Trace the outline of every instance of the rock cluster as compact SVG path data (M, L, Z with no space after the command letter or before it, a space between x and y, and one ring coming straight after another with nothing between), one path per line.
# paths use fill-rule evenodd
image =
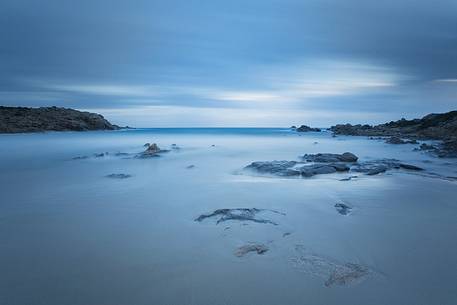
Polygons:
M341 124L333 126L329 129L335 134L340 135L367 136L373 137L378 136L385 137L389 137L386 142L393 144L418 144L416 139L420 139L425 140L429 139L442 141L441 145L436 146L429 150L440 157L457 157L457 110L445 113L437 114L430 114L420 119L408 120L404 119L374 126L368 125L361 125ZM409 139L405 141L404 138Z
M99 114L79 111L73 109L53 107L30 108L22 107L6 107L0 106L0 133L16 133L33 132L56 131L78 131L101 130L115 130L121 127L112 124Z
M253 170L259 173L285 177L290 176L312 177L316 175L337 173L338 172L360 172L369 175L376 175L394 169L401 169L419 171L424 170L414 165L403 163L395 159L384 159L361 162L357 162L358 157L351 153L347 152L342 154L318 153L320 154L306 154L302 157L303 161L255 161L244 168L248 170Z

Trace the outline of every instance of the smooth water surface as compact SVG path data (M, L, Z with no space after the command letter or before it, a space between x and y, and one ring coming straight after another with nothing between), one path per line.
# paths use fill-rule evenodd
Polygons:
M334 153L353 152L363 160L394 158L424 167L427 171L445 176L457 176L457 160L438 159L413 150L414 145L391 145L378 141L355 137L332 137L328 132L300 134L284 129L145 129L105 132L0 135L0 305L50 305L77 304L85 305L196 304L271 305L300 304L383 304L446 305L457 304L457 182L414 174L407 171L394 171L376 176L362 176L350 181L338 181L351 174L333 174L304 179L257 176L242 169L253 161L280 160L296 160L305 153L330 152ZM362 281L345 285L324 286L325 278L302 270L293 263L298 254L297 246L336 262L363 264L373 273ZM193 220L201 214L224 208L245 208L273 209L284 214L266 213L279 225L231 221L218 224L212 218L199 223ZM173 143L180 147L156 158L143 159L133 158L134 154L143 151L145 142L156 143L163 149L170 149ZM270 250L262 255L251 253L241 258L234 255L237 248L251 242L266 244ZM339 214L333 205L341 201L353 207L352 213L346 216ZM114 173L133 175L126 179L112 179L105 176ZM107 152L102 158L93 155Z

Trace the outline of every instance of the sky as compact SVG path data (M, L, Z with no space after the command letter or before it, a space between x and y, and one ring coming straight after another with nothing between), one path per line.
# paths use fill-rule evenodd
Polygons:
M0 104L11 106L60 106L101 113L113 123L138 127L174 127L287 126L304 124L323 127L338 123L379 123L396 119L419 117L431 112L443 112L457 109L457 0L251 0L181 0L77 0L0 0Z

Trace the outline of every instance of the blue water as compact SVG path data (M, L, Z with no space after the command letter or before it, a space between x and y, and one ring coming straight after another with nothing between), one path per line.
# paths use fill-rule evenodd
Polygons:
M439 159L413 151L414 145L392 145L356 137L332 137L328 132L299 134L284 128L166 128L101 132L0 135L0 304L79 304L83 305L124 304L393 304L455 304L457 293L455 283L457 248L457 191L456 182L397 172L345 182L339 181L348 174L318 176L308 179L291 179L256 176L242 170L245 165L257 160L295 160L305 153L352 151L364 161L379 158L395 158L425 167L427 171L449 176L457 175L457 161ZM331 262L363 264L373 273L361 282L327 287L323 276L293 264L298 254L297 244ZM232 222L217 225L211 220L200 223L193 221L198 215L218 209L240 207L270 209L285 213L269 215L278 225ZM158 158L140 159L130 157L144 150L147 142L156 143L163 149L171 149L173 143L180 147ZM267 244L270 250L263 255L250 254L241 258L234 256L236 248L250 242ZM353 213L347 216L339 215L333 206L338 201L353 206ZM119 180L104 177L113 173L130 174L131 178ZM93 155L108 152L102 158ZM117 157L118 152L131 154Z

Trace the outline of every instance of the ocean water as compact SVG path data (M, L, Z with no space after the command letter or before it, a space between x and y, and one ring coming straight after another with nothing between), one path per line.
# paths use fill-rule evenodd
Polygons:
M0 135L0 305L50 305L77 304L85 305L196 304L201 305L376 304L457 305L457 181L439 178L457 176L457 160L436 158L413 150L414 145L391 145L361 137L333 137L328 132L299 134L282 128L144 129L107 132L59 133ZM364 176L348 181L339 180L353 174L322 175L304 179L261 176L244 171L243 167L254 161L281 160L297 160L301 154L323 152L341 153L346 151L354 152L363 161L384 158L394 158L423 167L435 176L426 176L407 171L393 171L376 176ZM216 218L195 222L197 216L223 208L250 208L267 209L259 215L278 224L231 221L216 224ZM363 266L367 274L348 283L328 285L332 272L351 265ZM131 157L144 150L143 143L156 143L163 149L170 149L173 143L180 147L156 158L142 159ZM251 243L261 243L269 248L263 255L250 253L242 257L235 256L236 248ZM340 215L334 207L335 203L345 203L353 208L349 215ZM106 178L110 173L132 175L126 179ZM102 158L93 154L106 153Z

